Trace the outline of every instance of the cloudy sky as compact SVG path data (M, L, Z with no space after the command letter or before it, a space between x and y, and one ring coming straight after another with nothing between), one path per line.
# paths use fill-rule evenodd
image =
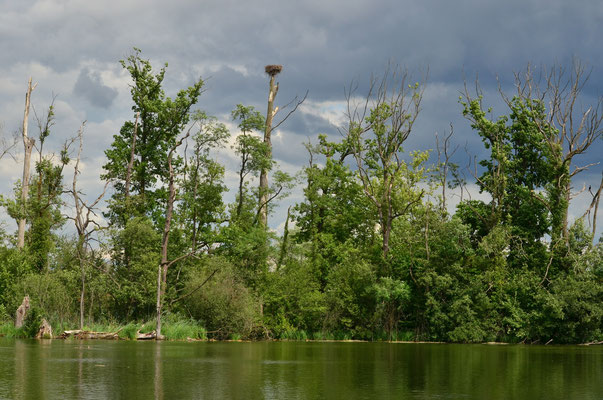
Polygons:
M429 77L419 119L405 149L434 149L436 132L443 134L454 124L458 163L466 164L465 146L475 156L483 153L479 139L461 115L458 100L466 76L470 82L478 75L488 104L505 113L495 89L497 75L504 90L511 90L514 73L529 64L548 67L556 64L569 66L576 57L593 70L582 100L586 107L603 93L603 3L599 0L515 0L497 1L475 0L345 0L260 1L256 0L187 1L143 0L100 1L76 0L0 0L0 131L6 138L20 129L26 85L30 75L38 84L31 101L40 115L55 95L56 123L48 146L57 149L63 141L75 134L82 121L86 120L82 184L90 196L97 195L104 152L125 120L132 118L128 76L118 63L137 47L158 67L167 62L166 93L171 96L201 76L207 84L198 106L231 126L233 136L237 132L228 115L238 102L265 110L268 80L262 68L267 64L283 64L277 103L281 105L308 91L308 97L301 109L274 134L274 155L288 172L298 172L308 159L302 143L315 139L320 132L337 136L337 126L343 122L344 89L356 80L361 93L372 74L381 74L390 61L404 66L419 79L429 68ZM9 194L14 181L20 177L21 144L15 153L18 162L6 157L0 161L0 193ZM576 189L600 182L601 166L595 166L575 182ZM234 182L235 159L226 151L219 156L227 167L229 183ZM593 152L578 161L583 164L599 160L603 145L600 140ZM582 194L572 206L572 215L581 214L590 198ZM272 218L270 225L278 230L283 220L283 207ZM284 206L301 199L297 190ZM6 228L12 231L14 223L8 222Z

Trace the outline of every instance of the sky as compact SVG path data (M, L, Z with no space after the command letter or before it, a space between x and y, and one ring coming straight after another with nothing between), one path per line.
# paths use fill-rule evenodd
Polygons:
M75 135L82 122L86 121L81 186L90 199L99 195L104 152L125 121L132 118L129 77L118 61L127 58L137 46L156 68L168 63L164 89L169 97L201 77L206 83L197 107L227 124L234 138L238 132L229 115L238 103L253 106L265 113L268 89L265 64L283 64L276 104L282 106L297 96L309 95L299 110L273 133L273 155L283 170L297 174L309 160L303 142L315 141L320 132L338 139L338 127L344 125L345 89L355 82L361 97L371 77L381 75L389 64L401 65L419 82L428 72L421 113L405 147L406 151L435 149L435 134L443 135L454 125L454 143L460 147L453 160L465 166L470 154L478 157L486 155L479 138L461 114L459 99L466 80L471 85L478 76L486 105L492 106L495 116L507 112L497 90L512 91L514 73L524 70L529 63L537 67L569 66L578 59L592 72L580 102L586 108L603 95L603 3L599 0L514 0L498 1L476 0L327 0L274 1L252 0L159 1L155 0L109 0L94 2L86 0L0 0L0 132L7 140L20 129L23 116L24 96L29 76L37 83L31 102L40 116L55 97L56 123L45 148L57 151L65 140ZM22 146L20 142L11 157L0 159L0 194L9 195L21 172ZM237 160L228 147L215 156L226 166L226 181L231 189L226 199L234 199ZM287 207L303 199L299 186L268 221L272 229L282 230ZM575 190L600 184L602 166L598 165L579 175L574 183ZM600 139L588 154L576 160L578 166L599 161L603 143ZM570 210L572 217L582 215L591 197L585 192L574 200ZM12 231L17 226L4 215L5 230ZM32 113L30 135L37 132ZM71 182L72 170L66 169L66 182ZM479 197L475 186L468 185L474 196Z

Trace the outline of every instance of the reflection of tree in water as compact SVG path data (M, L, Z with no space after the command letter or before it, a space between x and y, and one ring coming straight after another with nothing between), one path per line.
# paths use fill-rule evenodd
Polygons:
M163 387L162 365L161 348L161 342L155 343L154 362L154 398L157 400L163 400L164 396Z

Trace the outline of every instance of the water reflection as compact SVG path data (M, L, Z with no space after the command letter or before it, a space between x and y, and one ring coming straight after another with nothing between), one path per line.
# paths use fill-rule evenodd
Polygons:
M180 399L231 398L235 399L332 398L403 398L418 399L443 398L496 399L603 399L603 347L561 347L360 343L218 343L75 341L45 341L9 340L0 338L0 399L105 399L128 398Z
M155 346L154 353L154 396L155 400L163 400L164 396L163 395L163 384L162 367L161 348L162 342L157 342Z

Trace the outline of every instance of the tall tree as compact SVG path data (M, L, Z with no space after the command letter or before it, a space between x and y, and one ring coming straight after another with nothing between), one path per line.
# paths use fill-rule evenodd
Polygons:
M72 187L70 192L73 197L75 208L75 215L69 218L73 220L77 232L76 255L80 270L80 281L81 285L80 294L80 330L84 327L85 296L86 290L86 275L89 258L88 254L90 247L91 236L102 227L93 218L97 216L94 210L105 194L108 182L105 185L100 195L89 205L83 198L77 184L78 175L81 173L80 168L81 155L83 147L83 136L85 121L80 127L78 131L78 151L75 163Z
M238 126L242 134L238 136L234 147L235 151L240 158L239 179L236 212L236 218L241 217L246 196L247 176L250 174L257 176L262 170L269 170L272 166L269 144L264 141L262 142L259 137L253 134L253 131L261 131L266 128L266 122L264 117L252 107L248 107L240 104L232 112L232 116L233 120L239 121Z
M427 153L411 152L411 162L406 162L403 157L403 145L410 134L420 110L420 105L423 93L423 86L417 83L408 85L409 76L406 71L396 68L387 70L381 78L371 80L368 94L360 105L353 101L351 89L347 94L348 108L347 112L348 126L344 132L357 166L358 175L362 183L365 194L375 207L382 239L382 255L386 262L390 247L389 242L394 220L410 211L411 207L419 203L425 192L417 186L425 172L424 164L427 158Z
M177 140L177 136L189 122L191 107L197 102L204 82L200 79L186 89L179 91L175 98L166 97L162 87L167 63L155 74L150 61L142 58L140 50L135 48L134 54L121 62L122 66L129 72L133 82L131 89L133 104L132 108L137 118L135 124L128 120L122 127L119 134L115 135L111 148L105 151L108 161L104 166L105 172L102 178L114 181L115 191L110 206L109 216L112 221L124 226L127 219L134 215L144 215L157 218L164 212L162 206L167 200L165 191L157 188L167 184L169 179L167 165L168 153ZM180 163L179 158L174 158L174 163ZM132 149L136 159L132 161ZM124 200L128 191L128 201ZM133 166L129 167L131 161Z
M509 263L513 266L530 265L542 265L542 260L536 258L544 257L545 247L541 241L545 234L551 233L550 215L555 213L550 204L555 201L554 194L545 195L546 190L554 185L554 155L546 142L555 134L554 128L541 129L534 121L545 116L544 104L536 100L525 101L516 97L509 102L510 114L501 117L494 121L488 119L479 98L465 104L464 114L472 121L472 126L481 137L486 148L490 150L490 157L479 162L484 169L480 177L476 175L477 183L481 191L488 193L493 197L488 205L482 202L464 203L462 207L470 207L482 226L479 231L486 234L499 225L507 225L512 236L510 247ZM478 212L479 208L487 212Z
M271 138L273 118L278 111L278 107L274 108L274 100L278 92L279 86L275 81L276 75L282 71L282 65L267 65L265 68L266 73L270 76L268 101L264 135L264 142L267 148L267 152L266 156L270 159L272 158L272 149ZM259 194L259 202L258 206L259 210L259 221L262 226L267 226L268 188L268 168L264 165L260 171Z
M600 93L592 105L584 104L583 90L589 79L590 75L584 64L576 60L569 71L561 66L556 66L547 71L535 72L529 65L522 74L515 74L517 95L538 117L533 120L544 137L550 150L551 160L554 164L552 181L555 183L549 188L550 198L549 207L552 211L553 225L552 234L555 238L559 234L567 246L568 241L569 205L572 198L572 180L578 174L597 164L577 165L576 158L586 153L591 146L603 136L603 97ZM542 103L549 106L545 115L537 115ZM507 103L511 101L501 92Z
M266 65L265 72L270 76L267 112L265 121L264 142L266 149L266 159L272 160L272 148L271 137L272 131L276 129L291 116L306 99L308 91L300 101L297 96L283 108L287 107L293 103L295 103L291 110L278 123L274 124L273 120L280 108L274 106L274 101L279 89L279 84L275 82L275 78L282 70L282 65ZM266 227L269 207L269 202L275 198L270 195L271 190L268 181L268 173L272 165L268 162L263 164L260 173L260 177L258 197L258 220L261 226ZM275 181L281 181L284 176L281 174L275 177ZM280 183L276 182L276 186L283 188Z
M24 247L26 218L25 220L25 204L27 200L29 191L29 181L30 173L31 155L35 142L36 141L28 136L28 129L29 115L31 100L31 94L37 85L37 84L32 85L32 79L30 76L28 83L28 87L26 92L24 114L22 129L22 136L24 147L24 151L23 172L21 184L21 212L22 214L18 220L18 228L17 247L21 249Z

